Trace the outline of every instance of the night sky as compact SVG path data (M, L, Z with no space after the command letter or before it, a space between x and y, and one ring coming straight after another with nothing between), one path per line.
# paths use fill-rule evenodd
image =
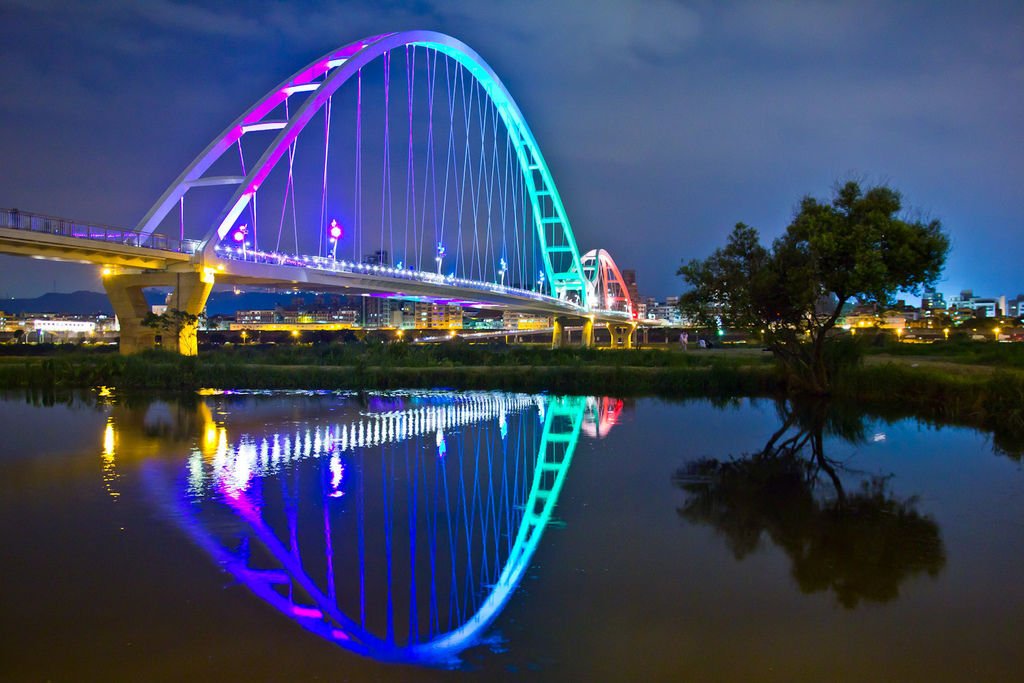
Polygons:
M950 294L969 287L986 297L1024 292L1019 263L1024 256L1024 4L1017 2L675 2L671 0L340 2L247 2L232 10L224 2L0 0L0 206L132 227L193 156L249 105L290 74L332 48L374 33L420 28L446 32L468 43L490 63L519 103L551 166L582 250L608 248L622 268L636 268L642 294L662 297L682 289L675 272L681 260L703 257L720 244L737 220L753 224L769 239L783 231L801 195L826 196L839 178L888 183L900 190L916 215L941 218L954 247L940 289ZM34 296L47 291L101 290L97 268L0 256L0 297Z

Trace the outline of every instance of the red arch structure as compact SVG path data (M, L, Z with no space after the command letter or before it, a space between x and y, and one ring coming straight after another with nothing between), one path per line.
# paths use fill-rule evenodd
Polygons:
M627 287L616 264L609 253L603 249L596 249L588 252L580 258L584 279L588 287L588 301L592 310L605 312L626 313L632 320L637 317L635 304L632 300Z

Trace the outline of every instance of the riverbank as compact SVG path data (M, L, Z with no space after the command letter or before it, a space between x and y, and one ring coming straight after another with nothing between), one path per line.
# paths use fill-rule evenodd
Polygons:
M0 358L0 389L74 389L107 386L123 390L193 391L203 388L236 389L369 389L424 388L479 389L595 395L724 398L736 396L784 396L785 381L769 354L749 349L706 352L624 351L581 349L549 349L454 344L431 346L381 345L377 346L239 347L215 350L191 359L157 351L128 357L107 353L80 352L43 356ZM863 366L848 372L836 386L833 397L894 418L912 416L938 423L953 423L992 431L996 446L1011 454L1024 452L1024 372L1011 368L925 356L870 355Z
M192 359L157 351L128 357L109 354L67 354L45 357L0 357L0 388L85 388L104 385L129 390L193 390L201 388L292 389L371 389L443 387L457 389L490 389L590 394L649 395L713 395L768 394L782 390L781 380L769 356L667 353L658 351L600 351L584 349L554 350L514 347L445 346L413 347L393 345L370 347L257 347L217 350Z

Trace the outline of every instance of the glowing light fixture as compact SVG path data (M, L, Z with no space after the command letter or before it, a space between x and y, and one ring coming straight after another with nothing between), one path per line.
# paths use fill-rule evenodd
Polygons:
M440 275L441 273L442 262L446 252L445 247L442 242L438 242L437 245L435 261L437 266L437 274Z
M329 231L330 236L333 240L337 240L341 238L343 234L343 229L338 223L336 219L332 219L330 224Z

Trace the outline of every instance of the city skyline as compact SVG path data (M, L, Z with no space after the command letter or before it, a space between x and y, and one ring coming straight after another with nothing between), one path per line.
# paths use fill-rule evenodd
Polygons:
M5 1L0 72L8 86L0 100L0 147L11 160L0 172L0 206L130 226L210 138L271 85L320 52L362 35L411 25L441 30L465 40L497 69L529 119L545 151L584 249L601 244L615 253L620 267L637 270L641 294L664 298L683 289L674 272L682 260L707 256L739 220L752 224L769 240L780 234L802 193L826 197L834 180L852 175L901 189L910 208L941 219L954 244L940 290L950 294L967 288L985 296L1015 295L1022 289L1015 264L1024 236L1015 226L1022 204L1015 181L1021 177L1020 149L1024 50L1018 42L1024 12L1010 3L986 3L980 11L934 3L926 9L865 3L687 4L652 2L526 4L519 9L440 2L380 11L369 4L258 4L246 13L209 4L148 3L142 7L116 2L63 5ZM52 290L101 289L97 267L1 257L0 296L30 297Z

